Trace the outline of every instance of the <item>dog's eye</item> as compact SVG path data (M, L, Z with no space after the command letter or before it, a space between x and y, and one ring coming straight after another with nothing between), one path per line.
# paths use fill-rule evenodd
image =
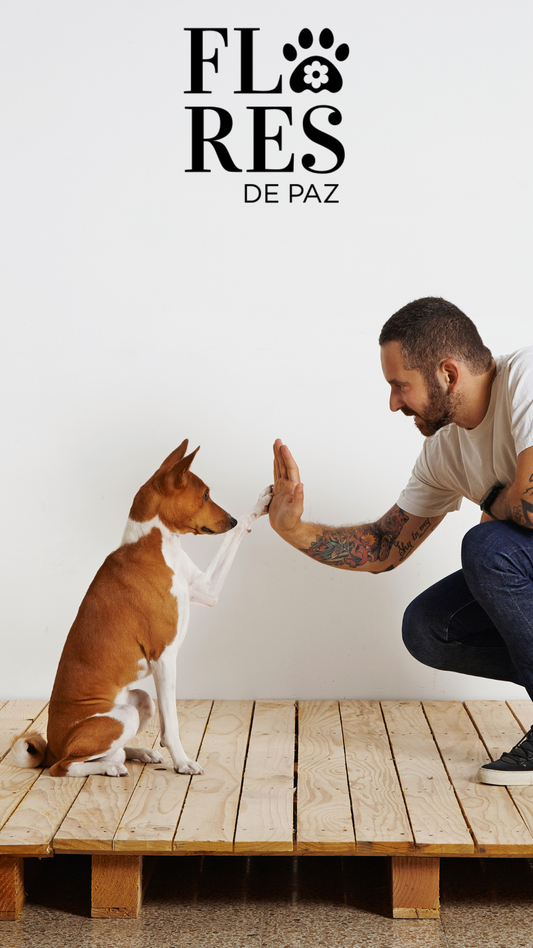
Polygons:
M204 494L204 501L206 501L206 503L209 499L209 490L206 490Z

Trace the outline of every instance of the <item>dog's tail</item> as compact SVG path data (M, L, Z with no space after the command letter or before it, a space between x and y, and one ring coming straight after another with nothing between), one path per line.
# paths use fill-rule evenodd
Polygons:
M26 768L32 768L40 766L46 756L47 746L46 740L38 732L30 732L14 738L12 742L12 750L14 762L16 766Z

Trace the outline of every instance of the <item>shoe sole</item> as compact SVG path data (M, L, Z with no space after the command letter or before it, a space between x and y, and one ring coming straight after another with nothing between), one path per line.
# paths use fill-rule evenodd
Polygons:
M488 784L502 786L518 786L533 785L533 770L527 771L512 772L498 771L487 771L482 768L478 771L477 778L477 782Z

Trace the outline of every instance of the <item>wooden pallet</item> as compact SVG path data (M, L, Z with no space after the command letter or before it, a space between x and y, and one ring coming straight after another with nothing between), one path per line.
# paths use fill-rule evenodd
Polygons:
M94 917L137 916L142 898L142 856L181 854L314 855L390 856L392 913L396 918L437 917L439 910L439 862L441 856L533 856L533 787L509 789L478 784L474 779L479 766L516 743L533 722L532 701L329 701L177 701L181 732L187 752L201 760L206 774L191 778L174 774L168 752L161 767L128 761L129 777L51 778L45 769L23 770L12 765L10 739L27 729L46 730L46 701L0 701L0 919L16 919L24 900L23 859L29 856L49 857L56 853L83 853L92 855L92 913ZM157 744L158 718L137 740L144 747Z

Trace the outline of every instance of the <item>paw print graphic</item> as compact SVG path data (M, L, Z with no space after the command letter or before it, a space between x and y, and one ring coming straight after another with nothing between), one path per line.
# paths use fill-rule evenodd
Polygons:
M341 89L343 84L342 76L334 63L322 56L315 53L300 62L292 72L289 84L291 89L298 93L308 90L316 93L325 90L335 93ZM330 29L323 29L319 36L320 47L324 50L330 50L334 44L334 35ZM299 33L298 42L302 50L308 50L313 45L314 39L312 32L306 28ZM349 55L349 48L347 44L341 43L334 52L335 59L340 62L346 60ZM292 44L286 43L283 48L283 55L289 61L295 61L298 55L298 51Z

